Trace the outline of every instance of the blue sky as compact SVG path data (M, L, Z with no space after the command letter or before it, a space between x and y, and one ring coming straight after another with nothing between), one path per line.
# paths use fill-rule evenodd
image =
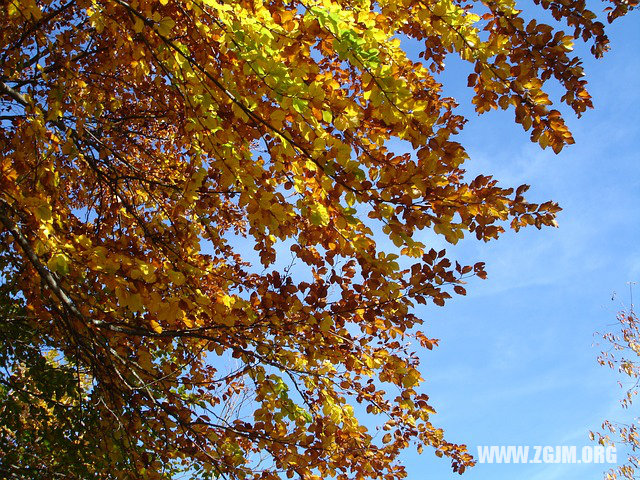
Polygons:
M477 445L574 445L591 445L587 432L598 428L603 419L625 419L618 401L622 394L614 373L597 364L598 347L593 333L611 328L617 311L629 304L629 281L640 281L640 72L640 18L636 13L608 27L613 50L600 60L583 56L595 107L580 119L566 115L577 143L556 155L529 142L528 135L513 120L513 111L494 112L478 117L469 106L465 79L469 72L456 65L442 78L446 91L462 101L460 109L470 120L459 139L472 156L466 167L470 174L492 174L507 185L531 184L527 199L534 201L556 200L564 209L558 217L560 227L505 234L500 240L487 244L470 239L448 250L464 261L486 261L489 279L469 282L467 297L455 297L443 309L431 306L417 311L426 319L425 331L442 341L439 348L421 355L425 388L438 412L433 422L445 428L449 441L466 443L475 456ZM426 449L423 455L408 451L404 458L410 480L461 478L469 480L488 479L539 480L601 478L608 465L540 464L479 464L461 477L451 472L449 464ZM636 287L636 298L640 298L640 287Z

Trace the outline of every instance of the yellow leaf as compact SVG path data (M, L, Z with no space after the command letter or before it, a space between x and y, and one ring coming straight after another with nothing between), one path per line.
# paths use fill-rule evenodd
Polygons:
M333 324L331 317L327 316L325 316L320 322L319 324L321 331L327 333L330 329Z
M329 224L330 219L329 214L326 207L319 203L315 203L311 208L311 214L309 218L312 224L321 226L325 226Z
M136 312L141 311L143 308L142 299L139 293L136 293L129 296L126 301L128 307L131 311Z
M235 298L231 296L225 294L220 297L220 302L228 308L230 308L234 305L235 301Z
M51 257L47 263L48 268L52 271L60 275L67 275L69 272L69 264L70 260L65 254L61 253L56 253Z
M159 334L162 333L163 329L161 325L155 320L151 320L150 324L152 328L155 332Z
M184 284L186 280L184 275L180 272L172 270L167 271L167 275L172 283L176 286L180 286Z
M50 205L45 203L38 206L34 213L38 221L44 221L46 222L52 220L52 210Z
M170 32L175 26L175 22L172 18L168 17L164 17L158 24L158 31L161 35L166 36L170 33Z

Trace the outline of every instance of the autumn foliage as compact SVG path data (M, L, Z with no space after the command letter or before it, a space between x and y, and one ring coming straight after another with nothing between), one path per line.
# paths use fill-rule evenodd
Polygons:
M584 39L598 57L608 48L603 26L581 1L541 0L524 15L512 1L408 0L379 1L71 0L4 0L0 16L0 262L3 295L0 471L46 478L171 478L182 472L194 478L403 478L397 455L411 445L431 447L460 473L474 462L463 445L451 444L432 422L433 409L422 392L416 347L432 348L436 342L418 329L423 321L412 312L417 303L443 305L453 291L463 295L466 276L486 276L482 263L463 267L429 246L424 232L431 230L454 244L467 234L485 241L497 238L504 228L553 225L557 204L532 204L523 197L528 187L506 188L490 177L464 178L465 149L454 138L465 122L436 79L450 53L468 62L476 110L509 109L534 141L557 152L574 140L544 88L550 78L561 84L561 101L579 115L592 105L579 59L571 54L574 39ZM625 14L637 1L612 0L607 13L610 20ZM552 26L528 19L538 9L549 13L560 23ZM397 155L388 141L405 141L413 153ZM420 42L421 50L410 56L402 47L408 38Z
M600 364L616 371L620 377L619 385L624 389L624 395L620 403L623 410L630 410L637 395L640 376L640 321L631 304L631 308L620 311L617 316L617 321L611 329L602 335L604 349L598 359ZM635 416L631 416L631 422L626 417L623 422L615 419L608 419L603 422L601 430L591 433L591 437L601 445L616 446L622 458L622 452L626 453L626 457L621 461L621 465L610 470L605 476L606 480L626 479L631 480L637 478L640 467L640 420Z

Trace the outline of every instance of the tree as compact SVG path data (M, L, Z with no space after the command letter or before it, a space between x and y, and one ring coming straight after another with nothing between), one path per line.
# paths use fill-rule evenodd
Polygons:
M58 477L91 478L97 469L109 467L107 462L99 461L101 444L97 441L101 436L95 410L81 407L84 400L79 398L87 387L87 375L78 369L78 365L61 364L56 352L30 323L24 311L15 300L3 303L0 310L3 321L0 325L0 361L5 370L0 381L0 415L3 420L0 429L0 471L3 478L54 478Z
M411 310L417 303L443 305L453 292L464 295L464 278L485 275L483 263L462 266L424 244L420 231L432 230L454 244L468 232L485 241L497 238L506 227L555 225L556 203L531 204L523 197L529 186L505 189L489 176L464 179L465 149L454 139L466 120L455 112L456 100L443 96L435 75L444 70L445 55L454 53L474 67L469 79L477 112L509 108L534 141L557 152L574 140L544 89L552 77L565 88L561 99L579 115L591 106L579 59L570 55L574 39L583 38L597 57L609 48L603 26L582 1L535 1L556 19L570 26L570 32L525 18L512 1L281 2L204 0L6 0L0 20L0 172L1 275L7 288L2 331L4 373L1 408L20 415L3 415L1 453L24 467L13 478L171 478L182 472L193 478L400 478L405 474L397 455L410 445L431 447L460 473L474 461L463 446L450 443L430 420L434 411L418 388L422 378L411 338L430 350L437 342L418 329L422 321ZM612 0L608 20L625 15L638 1ZM391 138L408 142L413 152L399 156L387 147ZM411 58L402 47L407 38L424 44L418 58ZM247 245L252 245L262 266L248 263Z
M625 388L626 392L621 404L624 409L630 408L638 392L638 385L640 377L640 323L632 303L630 309L619 312L615 328L601 335L610 348L602 352L598 359L599 363L612 369L621 374L627 383L620 382L620 386ZM605 477L609 480L620 478L632 480L637 478L637 471L640 464L640 457L637 452L640 448L640 425L636 416L629 423L610 420L605 420L602 425L602 431L591 433L591 437L602 445L623 447L628 450L626 460L622 465L609 471Z

